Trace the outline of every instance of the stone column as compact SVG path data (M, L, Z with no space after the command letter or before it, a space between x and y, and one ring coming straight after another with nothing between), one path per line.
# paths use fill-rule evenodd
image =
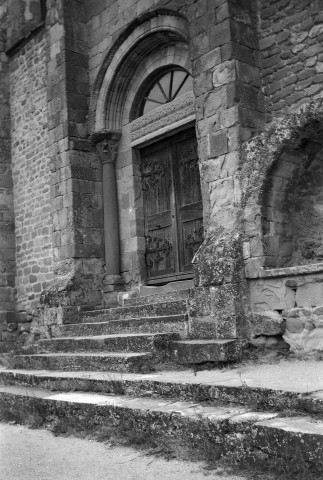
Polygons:
M104 302L107 307L113 305L117 302L118 292L123 289L124 281L120 275L120 253L119 230L116 177L115 172L115 164L117 156L121 134L117 131L104 131L93 134L92 141L95 145L102 164L103 196L104 224L105 255L106 273L102 283Z
M117 156L121 134L115 131L100 132L94 135L92 140L95 145L102 164L103 192L104 226L105 252L106 271L107 275L111 275L115 276L120 274L120 258L119 235L118 215L117 192L115 170L115 163Z

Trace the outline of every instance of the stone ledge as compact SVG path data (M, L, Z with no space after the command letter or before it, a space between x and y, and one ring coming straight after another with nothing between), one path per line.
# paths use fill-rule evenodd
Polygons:
M253 274L246 274L246 278L250 279L259 278L269 278L291 276L295 276L314 273L323 272L323 263L318 263L314 264L296 266L280 268L270 269L262 269L257 272Z

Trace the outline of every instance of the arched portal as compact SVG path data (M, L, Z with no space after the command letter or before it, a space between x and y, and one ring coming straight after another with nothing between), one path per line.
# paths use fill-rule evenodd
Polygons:
M104 74L98 75L102 80L96 99L91 98L94 138L106 134L120 137L115 166L117 189L118 218L120 245L120 270L128 288L143 283L159 284L193 277L192 259L203 238L203 212L195 130L195 102L192 86L187 24L183 18L168 13L155 16L133 29L116 50L111 58ZM111 255L112 243L106 250L106 256ZM108 231L113 222L109 221L104 227Z

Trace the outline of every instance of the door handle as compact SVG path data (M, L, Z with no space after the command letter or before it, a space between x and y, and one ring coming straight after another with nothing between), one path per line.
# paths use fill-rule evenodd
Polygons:
M161 227L161 225L160 224L156 224L155 228L160 229Z

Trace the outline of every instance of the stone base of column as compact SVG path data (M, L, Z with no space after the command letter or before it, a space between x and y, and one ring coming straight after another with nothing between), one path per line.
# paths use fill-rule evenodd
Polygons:
M124 291L124 286L125 282L123 278L119 275L105 275L102 281L103 303L104 307L112 307L118 305L118 300L120 292Z

